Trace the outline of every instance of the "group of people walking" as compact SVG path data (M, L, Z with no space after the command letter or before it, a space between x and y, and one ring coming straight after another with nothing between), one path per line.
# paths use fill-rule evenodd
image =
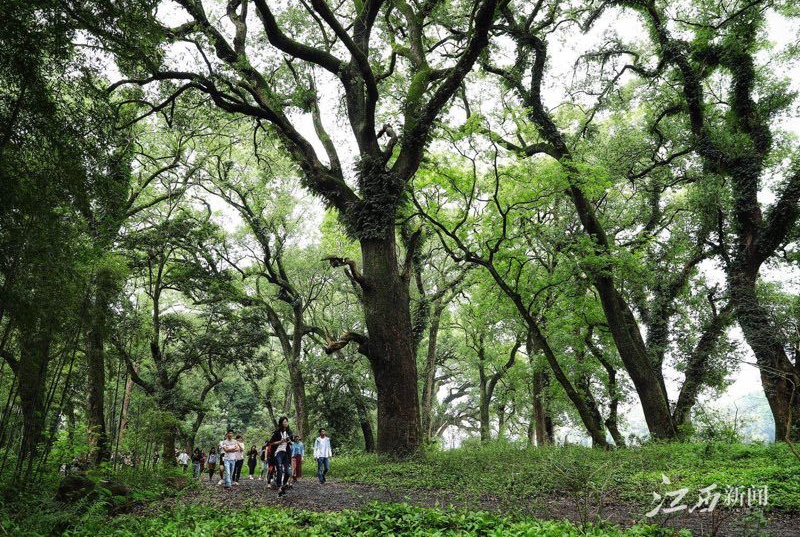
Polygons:
M288 424L288 418L284 416L279 419L277 428L267 442L258 450L254 444L247 452L242 435L236 435L232 429L227 431L224 439L206 455L199 448L195 449L191 459L195 477L199 476L204 470L208 471L209 481L213 481L215 473L219 472L220 478L218 484L228 490L238 485L245 459L248 465L249 479L253 480L259 460L262 465L257 479L266 481L273 488L277 490L279 496L283 496L291 486L290 482L295 483L301 478L305 449L301 436L293 434ZM314 444L314 458L317 464L317 476L320 483L325 483L327 474L330 469L331 445L325 429L321 428ZM187 469L190 457L185 452L178 455L179 463Z

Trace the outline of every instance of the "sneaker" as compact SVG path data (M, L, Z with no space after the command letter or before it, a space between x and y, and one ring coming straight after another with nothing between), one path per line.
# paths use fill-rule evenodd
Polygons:
M224 481L225 480L220 479L217 484L218 485L223 485Z
M232 483L234 484L233 485L237 486L240 484L238 483L240 482L236 481Z
M253 476L251 474L249 477L250 480L253 480Z

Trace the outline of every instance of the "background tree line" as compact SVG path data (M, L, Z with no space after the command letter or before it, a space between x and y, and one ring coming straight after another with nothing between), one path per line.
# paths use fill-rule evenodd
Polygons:
M222 429L233 426L259 442L280 414L288 414L301 435L325 425L342 447L403 456L455 429L481 438L525 438L536 446L554 442L556 429L571 425L604 449L630 442L621 408L641 407L649 437L666 440L690 437L700 395L723 391L747 354L752 353L780 441L797 439L800 408L796 294L789 284L795 268L800 170L796 135L782 127L799 103L785 72L797 66L797 42L766 55L769 20L793 21L797 13L791 2L620 2L405 1L303 2L286 7L261 0L220 2L181 0L174 7L137 2L6 2L1 52L0 349L0 464L18 479L82 453L98 464L124 452L172 463L175 448L215 443ZM611 29L577 53L572 83L558 85L563 36ZM618 20L638 20L647 30L634 41L613 32Z

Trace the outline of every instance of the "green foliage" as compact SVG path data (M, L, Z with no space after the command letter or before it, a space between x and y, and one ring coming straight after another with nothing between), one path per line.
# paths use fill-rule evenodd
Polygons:
M113 470L108 464L92 470L86 475L96 484L93 493L73 503L62 503L55 500L55 495L62 477L56 472L38 475L36 489L24 489L5 481L0 489L0 495L4 500L0 506L0 531L14 535L47 535L60 534L71 528L105 523L111 515L128 512L148 502L161 501L179 495L182 489L196 485L181 471L163 468L155 471L127 468ZM114 496L103 484L109 481L127 487L130 492L128 496Z
M176 509L155 518L121 517L112 521L89 524L67 531L65 535L141 535L146 534L164 536L191 535L207 536L223 534L230 535L248 535L280 528L282 533L290 535L356 535L360 536L397 535L477 535L504 536L508 535L567 536L607 536L628 535L647 536L674 535L674 530L643 524L624 530L612 525L575 525L566 521L544 521L528 518L514 519L478 511L474 512L413 507L407 504L386 504L374 503L358 511L348 510L337 512L319 513L282 508L253 508L230 513L195 506Z

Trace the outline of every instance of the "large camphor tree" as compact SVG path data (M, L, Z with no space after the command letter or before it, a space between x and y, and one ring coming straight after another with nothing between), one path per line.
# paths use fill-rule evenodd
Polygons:
M420 443L420 414L409 291L412 263L400 259L396 237L398 212L404 204L408 182L418 169L433 125L485 48L500 0L478 0L461 2L356 0L333 5L321 0L294 3L236 0L224 4L197 0L178 0L179 10L159 2L109 2L88 7L77 3L70 11L105 48L115 54L122 69L131 76L111 86L162 84L160 100L153 103L153 111L164 110L186 91L200 91L224 111L251 117L258 126L269 130L301 171L303 185L335 209L351 236L360 243L362 269L349 262L363 291L363 306L367 335L347 333L345 339L356 341L371 363L378 395L378 452L398 454L414 451ZM323 124L317 85L325 79L337 81L346 120L357 148L354 174L349 173ZM327 163L316 153L314 142L297 127L298 113L310 115ZM176 50L195 51L196 64L169 55ZM413 259L414 234L406 244L405 260Z

